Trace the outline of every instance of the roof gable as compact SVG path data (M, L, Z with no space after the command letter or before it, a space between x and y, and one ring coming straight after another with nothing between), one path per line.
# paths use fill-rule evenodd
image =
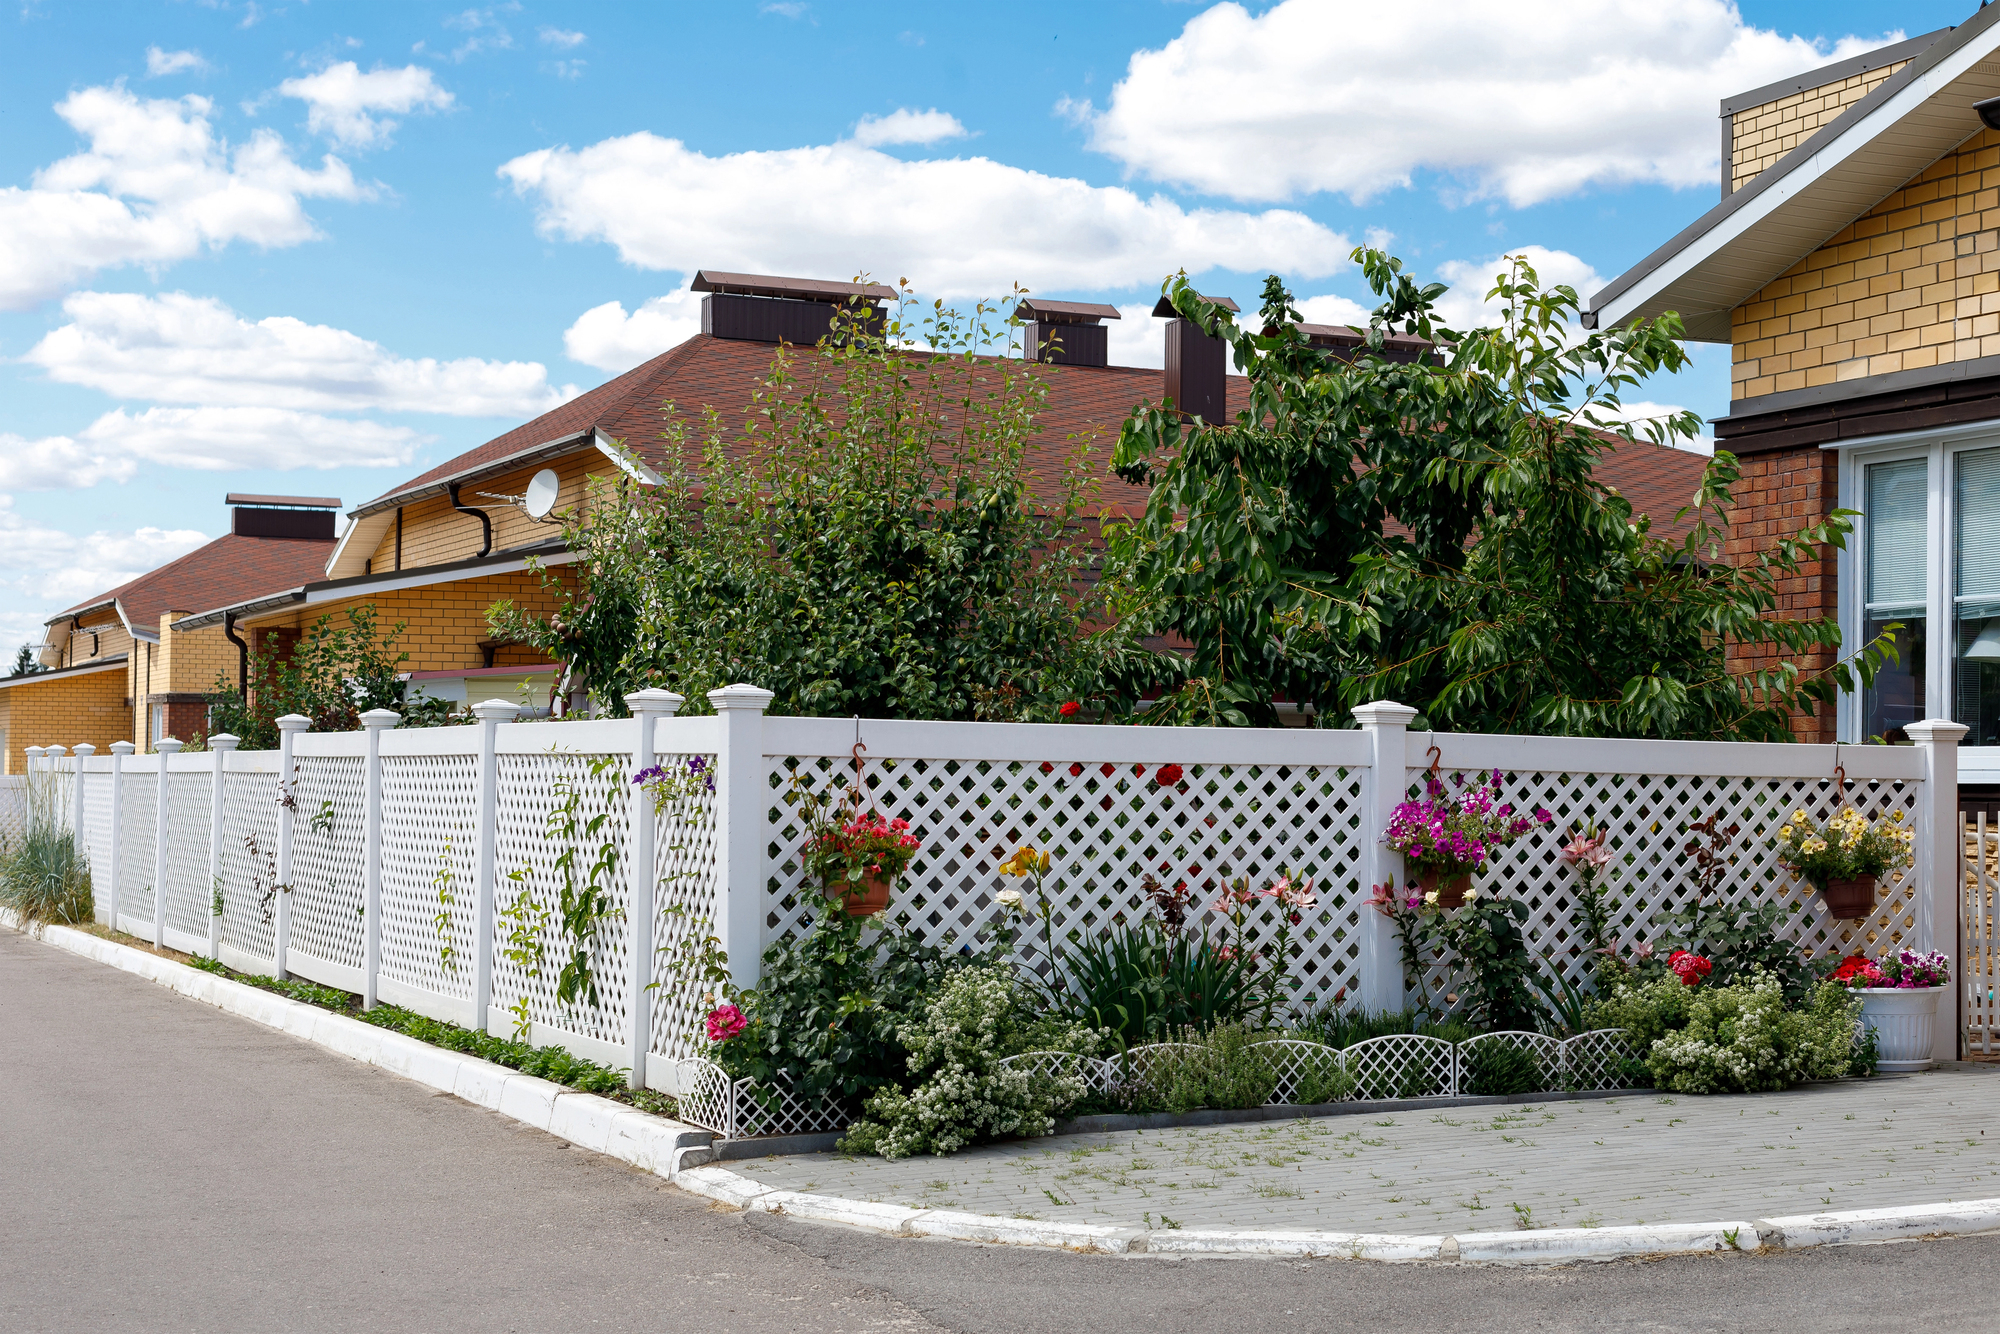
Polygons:
M1586 324L1608 326L1678 310L1693 341L1728 342L1731 311L1981 128L1972 104L2000 94L2000 8L1986 8L1936 40L1863 98L1592 297Z
M194 611L231 604L318 578L334 545L332 540L289 538L260 538L226 534L196 550L50 618L50 624L88 609L115 603L128 630L144 638L156 637L161 616L168 611Z

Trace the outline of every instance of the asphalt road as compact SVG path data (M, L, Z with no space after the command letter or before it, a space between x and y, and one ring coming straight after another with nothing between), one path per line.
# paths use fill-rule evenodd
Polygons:
M1530 1271L1240 1259L1112 1258L887 1238L768 1216L724 1213L653 1178L460 1102L0 928L0 1331L715 1331L950 1331L1118 1334L1387 1331L1988 1331L2000 1328L2000 1299L1988 1277L2000 1259L2000 1237Z

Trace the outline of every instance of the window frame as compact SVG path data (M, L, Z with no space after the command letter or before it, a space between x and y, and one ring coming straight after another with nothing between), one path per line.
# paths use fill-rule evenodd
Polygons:
M1956 639L1956 455L2000 447L2000 421L1989 420L1951 428L1903 433L1820 446L1839 451L1838 507L1862 512L1865 507L1867 466L1922 457L1927 460L1926 615L1929 622L1925 674L1929 689L1943 698L1926 700L1929 717L1951 717L1957 707L1952 652ZM1867 522L1859 519L1845 549L1836 552L1837 618L1842 634L1842 657L1858 651L1866 623ZM1863 698L1860 691L1843 691L1836 712L1836 737L1845 744L1861 743Z

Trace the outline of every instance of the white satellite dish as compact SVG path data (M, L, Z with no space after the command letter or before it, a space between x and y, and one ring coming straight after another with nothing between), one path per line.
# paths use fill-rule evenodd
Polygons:
M547 517L555 505L560 487L560 479L553 470L544 469L537 472L530 481L523 502L523 508L531 519L539 521Z

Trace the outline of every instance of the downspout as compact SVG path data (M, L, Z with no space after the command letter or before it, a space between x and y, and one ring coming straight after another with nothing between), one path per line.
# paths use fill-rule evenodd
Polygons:
M248 701L247 682L247 671L249 650L247 642L236 633L236 613L226 611L223 626L226 637L239 648L239 693L246 706Z
M476 558L484 558L490 554L492 546L492 527L490 518L483 509L463 505L460 500L460 484L455 482L448 485L449 500L452 508L458 511L478 518L482 526L482 544Z

